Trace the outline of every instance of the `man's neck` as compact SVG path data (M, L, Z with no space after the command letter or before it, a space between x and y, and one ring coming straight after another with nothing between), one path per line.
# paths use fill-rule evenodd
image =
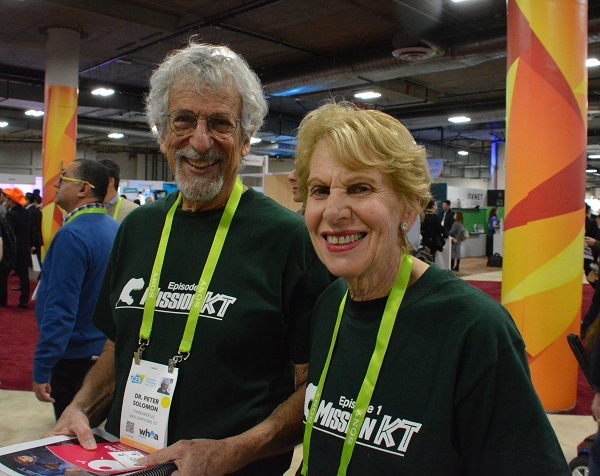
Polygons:
M69 210L65 209L65 212L68 214L72 213L75 210L86 205L88 205L92 203L101 203L97 201L99 200L89 198L91 199L83 200L81 200L74 206Z
M113 189L112 190L108 190L105 198L103 203L106 204L116 197L117 193L117 191Z
M181 207L184 211L197 212L207 211L225 207L233 190L233 185L227 190L222 190L214 199L209 202L193 201L188 200L182 195ZM244 185L243 188L243 193L247 191L248 187Z

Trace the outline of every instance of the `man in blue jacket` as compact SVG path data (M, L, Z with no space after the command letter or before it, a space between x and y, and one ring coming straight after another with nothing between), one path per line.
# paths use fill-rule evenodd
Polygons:
M63 220L64 225L55 235L44 261L35 312L40 332L40 337L34 354L33 389L39 401L53 403L57 420L80 387L87 372L94 364L106 342L106 336L92 325L91 319L119 223L109 217L103 204L109 181L109 175L106 167L92 160L76 160L69 165L54 185L57 189L55 203L67 213Z

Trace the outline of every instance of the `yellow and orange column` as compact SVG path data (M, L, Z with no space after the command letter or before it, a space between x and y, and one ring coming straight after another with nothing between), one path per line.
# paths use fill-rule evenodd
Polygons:
M43 192L42 229L44 240L44 248L47 250L53 236L62 224L62 212L54 205L55 189L54 184L64 168L76 158L76 142L79 60L79 47L80 35L79 31L63 28L48 28L47 35L45 90L45 108L42 153Z
M502 280L502 302L510 312L524 338L534 385L547 412L574 407L576 399L577 364L567 344L566 334L579 332L582 291L585 179L587 128L587 74L585 63L587 52L587 0L508 0L507 131L506 154L506 201L504 232L504 264Z

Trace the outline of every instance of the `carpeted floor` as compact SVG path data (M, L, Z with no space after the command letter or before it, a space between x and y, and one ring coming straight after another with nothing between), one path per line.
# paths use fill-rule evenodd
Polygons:
M19 293L11 290L18 285L18 279L10 276L8 286L8 307L0 308L0 390L32 390L32 359L39 334L34 314L34 302L29 302L29 309L19 309L18 304ZM31 290L32 295L37 283L31 283Z

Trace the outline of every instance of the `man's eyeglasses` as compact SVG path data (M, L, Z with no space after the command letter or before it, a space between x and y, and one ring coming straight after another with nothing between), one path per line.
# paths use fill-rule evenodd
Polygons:
M225 139L232 136L235 132L240 119L237 119L232 115L228 113L216 113L208 116L204 115L196 115L192 112L187 110L176 110L167 115L169 126L174 133L179 136L184 136L193 133L197 126L198 119L203 118L206 120L207 128L214 137L221 139Z
M95 187L94 185L87 181L79 179L68 177L61 175L59 178L59 186L62 185L62 181L73 182L88 183L93 190Z

